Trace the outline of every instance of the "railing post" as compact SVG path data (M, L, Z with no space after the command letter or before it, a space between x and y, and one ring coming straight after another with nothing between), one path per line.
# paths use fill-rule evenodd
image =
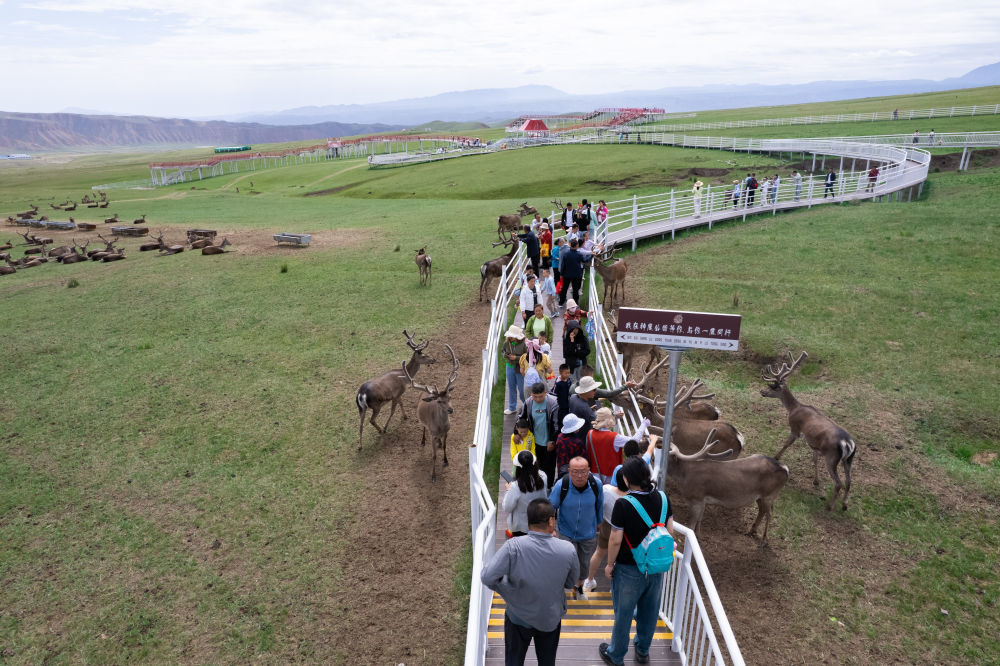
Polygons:
M814 189L815 180L815 176L811 175L809 181L809 187L807 196L808 198L808 202L807 209L811 209Z
M682 636L686 628L685 619L689 583L688 572L692 570L693 548L689 536L685 541L682 558L679 564L680 569L675 590L674 605L672 621L672 630L673 636L671 648L675 652L681 652L683 648L683 641Z
M637 216L638 212L637 195L633 195L632 222L632 250L635 251L637 246Z

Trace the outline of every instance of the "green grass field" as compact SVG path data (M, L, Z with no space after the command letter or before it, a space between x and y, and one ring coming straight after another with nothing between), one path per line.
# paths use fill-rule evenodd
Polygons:
M526 200L546 211L549 200L612 199L657 191L690 180L689 168L776 164L770 158L647 146L569 146L527 150L390 170L368 170L362 161L334 161L228 176L158 190L113 190L108 211L77 210L76 220L141 216L176 240L189 225L216 228L243 238L273 230L313 232L318 240L309 250L276 252L237 240L235 252L220 257L130 255L116 264L47 265L0 278L4 348L0 378L0 655L9 663L244 663L457 663L463 648L469 553L466 453L474 404L456 411L448 468L431 487L415 421L394 421L384 438L368 429L359 455L354 397L358 384L408 357L400 332L405 327L461 348L467 393L475 395L486 309L476 303L479 264L501 253L492 247L496 216ZM758 396L758 361L785 349L808 349L812 359L791 385L804 398L830 411L861 443L851 511L828 518L807 479L808 461L801 444L786 456L794 477L778 503L769 554L737 535L741 516L707 514L704 536L724 600L751 663L782 641L820 652L836 649L840 663L995 663L998 466L972 462L997 449L996 348L996 170L934 174L920 203L824 207L728 227L669 246L644 248L643 269L633 274L644 304L730 312L738 294L747 352L733 357L690 355L683 371L704 377L728 416L746 432L749 448L772 453L783 435L780 406ZM160 155L115 153L0 165L0 214L80 196L94 184L140 178ZM436 262L432 288L419 288L411 251L425 244ZM772 617L766 599L795 611Z

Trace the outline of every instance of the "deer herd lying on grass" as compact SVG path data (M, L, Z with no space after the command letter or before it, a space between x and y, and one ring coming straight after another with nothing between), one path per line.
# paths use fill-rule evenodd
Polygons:
M54 239L25 232L20 234L25 240L22 244L27 246L22 257L16 260L12 259L9 250L13 249L13 241L0 245L0 267L0 275L9 275L23 269L39 266L51 260L63 264L71 264L91 260L105 263L126 259L125 248L118 245L120 241L117 235L109 240L98 232L97 236L104 245L101 249L86 249L94 239L87 240L82 246L77 243L76 238L72 238L72 245L65 245L49 249L48 246L54 244ZM139 251L159 250L159 256L181 253L186 247L182 244L168 245L163 239L164 235L162 231L154 242L140 245ZM201 249L202 255L213 255L225 253L225 248L232 244L225 238L218 245L211 239L203 239L190 244L191 249Z

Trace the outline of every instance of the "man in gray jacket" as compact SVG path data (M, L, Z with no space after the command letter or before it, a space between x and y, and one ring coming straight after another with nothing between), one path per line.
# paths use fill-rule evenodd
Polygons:
M579 564L575 549L570 543L555 538L556 517L553 505L546 499L535 499L526 507L529 530L527 535L510 539L496 552L481 573L481 581L486 587L499 593L506 602L504 625L505 639L505 665L510 666L523 665L530 642L534 639L537 662L541 666L555 664L562 618L566 613L566 598L564 590L575 586L579 575Z
M529 422L535 441L535 452L539 468L545 472L550 489L555 479L555 465L556 459L555 442L561 425L558 419L558 402L555 396L547 393L546 384L539 382L531 386L531 399L524 402L518 417Z

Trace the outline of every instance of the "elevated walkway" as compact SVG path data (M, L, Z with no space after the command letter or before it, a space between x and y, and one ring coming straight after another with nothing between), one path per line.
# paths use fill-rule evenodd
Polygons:
M597 653L600 643L610 641L614 617L610 587L612 583L605 577L603 565L596 578L598 584L587 600L574 600L572 593L567 592L568 611L562 622L557 660L557 665L604 664ZM502 666L504 662L504 622L505 602L499 595L494 594L490 611L485 666ZM659 666L671 666L683 664L681 657L670 648L673 634L661 618L654 634L649 663ZM504 446L501 458L501 469L513 474L510 441L517 415L504 416L503 439ZM550 359L555 371L564 361L562 351L563 321L558 312L553 317L554 337ZM506 540L507 516L501 509L497 510L495 548L500 548ZM497 507L502 505L506 483L501 476ZM525 664L535 665L534 651L530 648ZM634 664L633 653L630 649L625 659L625 664ZM521 327L524 323L519 313L514 322Z

